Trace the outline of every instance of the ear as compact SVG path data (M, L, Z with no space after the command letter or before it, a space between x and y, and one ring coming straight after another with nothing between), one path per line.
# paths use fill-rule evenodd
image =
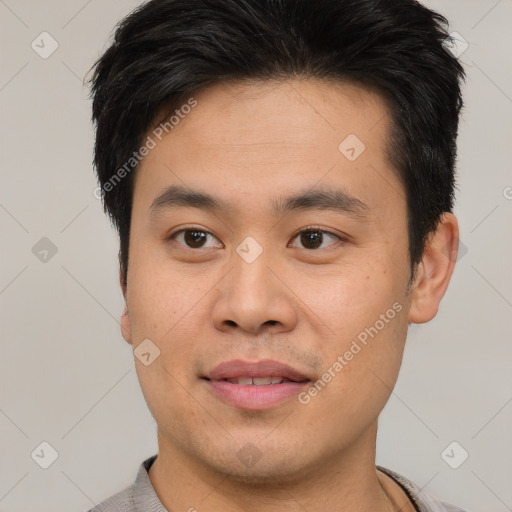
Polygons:
M132 344L131 322L127 305L127 286L124 280L123 272L121 268L120 275L120 284L123 295L125 301L125 305L120 321L121 328L121 332L123 337L127 343Z
M437 314L440 302L445 293L453 273L457 257L459 241L459 232L457 218L452 213L444 213L437 228L428 239L421 262L417 266L416 273L412 287L412 294L411 307L409 311L409 322L416 323L424 323L433 319Z

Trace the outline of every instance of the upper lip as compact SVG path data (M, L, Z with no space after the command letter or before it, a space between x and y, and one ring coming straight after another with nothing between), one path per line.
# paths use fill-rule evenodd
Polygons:
M269 359L252 362L237 359L229 361L222 362L205 375L210 380L217 380L230 379L244 377L279 377L298 382L309 380L308 377L298 370L286 364Z

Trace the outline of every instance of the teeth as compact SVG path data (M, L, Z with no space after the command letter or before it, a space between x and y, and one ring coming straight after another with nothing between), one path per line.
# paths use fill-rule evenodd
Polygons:
M240 385L250 385L263 386L268 385L279 384L284 381L288 381L290 380L279 377L263 377L255 378L257 377L252 378L240 377L242 378L224 379L228 381L228 382Z
M253 384L257 386L268 385L270 385L272 380L271 377L264 377L260 378L253 378Z

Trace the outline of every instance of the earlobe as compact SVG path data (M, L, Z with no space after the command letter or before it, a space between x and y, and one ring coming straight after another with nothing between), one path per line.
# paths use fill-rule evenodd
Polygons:
M124 281L124 277L122 267L119 276L121 288L125 302L125 306L121 316L120 322L121 330L122 335L126 342L132 345L131 323L128 309L127 304L127 289L126 285Z
M409 322L416 323L424 323L433 319L437 314L440 302L445 293L454 270L457 254L459 239L458 223L456 217L450 213L444 213L436 230L431 235L426 244L422 259L418 266L412 288L412 294L411 307L409 311Z
M132 344L131 324L128 309L126 305L121 316L120 322L122 335L126 342Z

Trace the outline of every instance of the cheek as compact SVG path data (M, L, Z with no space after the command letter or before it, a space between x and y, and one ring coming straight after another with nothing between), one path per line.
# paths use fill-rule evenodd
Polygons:
M180 364L174 361L174 367L163 355L148 368L137 363L137 373L141 389L147 405L159 428L165 431L168 436L178 442L189 438L189 430L193 424L196 431L205 421L203 411L194 397L194 390L184 378L184 376L177 373L175 367Z
M194 339L205 320L200 321L198 312L203 306L202 299L206 298L211 289L211 284L206 273L198 272L197 267L192 271L169 265L169 261L162 261L147 253L139 254L134 251L128 278L129 302L134 338L138 341L147 337L167 345L176 332L180 332L180 337L188 333Z
M134 258L132 262L134 271L129 278L130 299L129 304L134 350L145 339L151 340L160 350L159 356L149 367L136 360L136 366L141 388L149 408L158 423L160 418L166 417L168 410L173 409L187 416L194 415L193 402L190 398L190 393L194 393L193 385L196 373L193 367L202 340L208 339L207 323L199 311L203 306L203 301L211 288L200 276L184 276L183 273ZM173 419L166 418L166 422Z
M408 326L407 317L408 304L401 284L403 275L370 267L364 272L361 267L353 265L345 267L334 275L309 275L308 280L302 280L297 296L306 297L305 314L315 326L317 334L323 325L329 328L325 337L314 336L315 351L322 355L324 376L322 380L330 382L321 393L325 399L324 403L343 402L348 408L342 415L354 408L350 414L360 412L361 402L368 403L368 411L380 412L389 395L398 375Z
M303 272L300 278L296 275L291 274L288 278L290 282L294 283L293 290L305 305L304 312L305 317L311 318L311 312L315 313L316 322L325 324L329 329L329 337L336 339L351 339L355 337L366 328L372 326L396 302L403 303L403 288L400 284L403 280L402 272L394 272L390 265L383 263L378 266L374 263L364 265L364 261L350 262L344 261L342 265L337 265L327 271L320 268L313 268L307 273Z
M302 399L301 403L305 404L312 429L324 430L326 438L330 436L343 442L358 435L375 422L389 398L398 376L407 329L407 317L405 307L398 312L402 304L395 302L395 308L389 303L382 309L379 303L366 305L374 314L368 315L364 321L351 319L349 311L345 310L346 315L345 322L339 322L335 337L331 343L318 343L318 350L322 350L324 365L322 374ZM380 319L381 311L387 321Z

